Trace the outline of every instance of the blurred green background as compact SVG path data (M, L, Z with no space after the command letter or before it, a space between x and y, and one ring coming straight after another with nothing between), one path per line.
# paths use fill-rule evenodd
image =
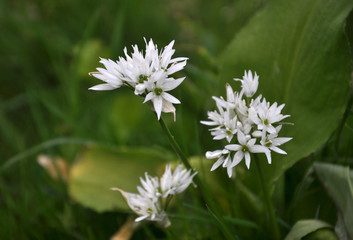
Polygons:
M0 106L0 152L2 164L0 182L0 239L109 239L127 219L128 211L98 213L79 204L69 196L66 181L55 180L37 162L38 154L46 154L52 158L60 157L69 166L86 154L96 154L94 149L133 149L137 147L146 147L166 154L168 160L176 159L154 116L146 104L126 89L102 92L87 91L89 87L99 84L99 80L87 75L99 65L99 57L115 59L123 54L123 48L136 44L143 49L144 45L143 37L152 38L160 48L175 40L176 57L185 56L189 58L187 66L180 76L188 76L183 84L172 93L183 103L177 107L177 120L174 124L171 114L164 117L182 148L188 156L202 156L206 151L219 149L222 144L213 142L206 128L198 123L205 119L207 111L215 108L211 96L224 95L224 78L229 73L221 69L227 49L236 34L259 12L270 3L263 0L231 0L208 1L194 0L166 1L150 0L142 1L134 0L78 1L58 0L54 1L34 0L0 1L0 67L1 71ZM317 143L320 149L306 159L305 163L297 164L286 176L289 191L281 190L287 193L294 189L316 157L333 156L335 134L332 129L323 140ZM170 238L179 239L177 234L167 233L153 226L144 227L134 235L134 239ZM343 132L344 144L340 145L341 158L334 161L352 165L352 134L347 130L352 124ZM192 230L185 222L182 228L186 237L204 239L205 224L201 223ZM353 42L353 18L352 13L348 18L345 28L349 41ZM305 214L298 216L285 216L291 225ZM340 108L344 110L347 103L347 97L341 101ZM218 234L211 231L206 234L210 240ZM340 110L336 118L340 120L344 111ZM305 150L301 157L313 151ZM348 84L344 91L348 97ZM353 123L349 114L348 123ZM326 204L333 207L332 201ZM224 186L229 190L232 186Z

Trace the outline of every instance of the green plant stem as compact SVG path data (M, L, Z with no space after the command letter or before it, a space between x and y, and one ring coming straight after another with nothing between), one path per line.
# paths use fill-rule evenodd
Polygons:
M264 175L258 158L254 153L254 157L257 168L259 173L260 183L264 193L265 203L268 212L270 223L269 221L270 227L273 231L273 239L278 240L280 239L281 233L280 235L280 230L278 225L273 207L265 180Z
M167 136L170 143L173 149L176 153L187 169L192 169L192 168L187 159L180 148L177 142L176 142L174 137L171 133L169 129L166 125L162 118L163 117L160 117L159 122L163 130Z
M171 200L172 200L173 196L174 195L168 195L166 201L165 200L164 210L166 211Z
M194 181L198 187L199 188L197 188L201 196L204 203L209 205L213 210L212 214L218 219L217 223L219 227L225 238L229 240L234 239L231 233L228 229L220 212L219 208L215 203L213 199L210 195L210 191L205 190L205 188L198 175L195 175L194 180ZM164 122L162 117L160 117L159 122L163 130L167 136L170 143L173 149L174 150L185 167L194 171L188 160L180 148L174 137L171 133L169 129ZM206 205L209 210L210 208Z

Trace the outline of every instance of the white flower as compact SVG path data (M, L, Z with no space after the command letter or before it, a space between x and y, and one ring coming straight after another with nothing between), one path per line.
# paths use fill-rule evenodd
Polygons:
M140 177L140 181L142 185L142 187L138 186L137 189L140 195L151 199L155 201L157 201L158 197L161 195L159 191L159 181L157 177L152 177L146 173L145 174L145 181L144 179Z
M281 111L285 105L286 104L283 104L277 107L277 103L276 102L270 106L268 102L267 103L265 99L263 99L263 101L255 107L250 107L249 110L249 119L254 123L257 125L257 129L262 130L264 133L267 132L271 134L275 134L276 132L275 127L272 125L284 119L285 118L289 117L289 115L283 115L282 116Z
M193 177L198 173L193 171L184 169L181 164L177 166L172 174L171 165L167 165L164 173L160 180L158 177L153 177L145 173L145 179L141 178L140 179L142 186L137 186L138 194L126 192L118 188L112 188L112 190L117 190L122 194L130 208L140 217L136 218L135 221L148 220L159 222L162 226L167 227L171 224L165 212L168 200L164 199L170 195L174 195L183 192L192 182Z
M112 190L114 190L118 191L122 194L130 208L138 215L141 217L136 218L135 221L138 222L145 219L148 220L152 221L156 221L158 222L165 227L167 227L171 224L166 214L162 209L158 201L154 201L154 200L144 196L137 194L126 192L118 188L112 188Z
M202 124L210 126L222 126L224 123L224 111L220 104L216 103L219 113L216 111L209 111L208 114L208 118L212 121L200 121Z
M145 96L145 101L143 102L152 101L153 108L157 114L158 119L160 119L161 112L172 112L175 119L175 108L173 104L178 104L181 102L167 92L172 90L178 86L185 78L174 79L171 75L181 70L185 67L188 58L183 57L171 58L175 51L173 48L174 41L170 42L159 54L157 46L153 43L152 38L148 43L145 38L146 48L145 53L139 50L137 45L132 46L133 51L130 57L125 46L124 51L125 57L119 57L119 61L115 62L111 60L101 59L101 63L103 63L106 69L101 68L97 68L98 72L90 73L93 76L107 83L103 84L97 85L89 89L94 90L110 90L118 88L123 85L133 88L135 94Z
M278 106L276 102L272 105L259 95L255 99L251 98L257 90L259 78L255 71L254 76L251 71L245 71L243 79L233 79L242 83L242 89L239 93L235 92L229 84L226 84L226 100L221 97L212 97L216 102L218 111L208 112L208 117L210 121L201 121L201 123L213 127L210 131L214 140L219 140L226 139L229 144L222 150L211 151L206 152L206 158L211 159L219 159L212 165L211 172L220 166L226 167L229 177L232 177L233 168L241 162L245 157L245 163L248 169L250 168L251 158L251 153L265 153L269 164L271 164L271 151L283 154L287 153L278 147L287 142L293 138L277 137L281 128L280 121L290 116L281 114L284 104ZM245 95L247 99L242 99Z
M121 78L122 76L120 72L120 68L118 64L115 62L109 59L108 60L103 58L102 57L100 62L104 65L106 69L101 68L97 68L98 72L94 72L89 74L107 83L101 84L91 87L90 90L112 90L118 88L120 88L123 83Z
M228 142L230 142L235 134L236 134L238 125L237 116L233 113L232 115L233 110L227 109L228 110L224 112L224 122L223 126L220 126L211 130L211 135L215 136L214 137L213 139L216 140L220 140L226 138Z
M209 159L218 159L213 165L210 171L213 171L222 165L222 167L227 168L227 172L229 177L231 177L233 172L232 161L230 155L230 151L226 149L221 150L211 151L206 152L206 158Z
M160 120L161 112L173 112L175 115L175 109L173 104L180 104L179 100L167 92L172 90L179 86L185 78L173 79L172 78L166 79L166 74L164 71L160 71L154 75L153 83L152 81L148 86L148 90L150 91L145 98L144 103L148 101L152 101L154 109L157 115L158 120L159 118Z
M228 150L234 151L236 152L233 158L232 167L233 167L240 163L241 161L244 157L245 155L245 162L248 169L250 168L250 162L251 160L250 153L265 153L269 163L271 163L271 158L270 151L267 147L260 145L255 145L256 141L256 139L252 138L249 137L251 136L246 136L240 131L238 131L237 136L237 137L239 144L231 144L224 147Z
M242 87L241 96L243 92L244 93L246 97L250 98L251 97L256 93L258 87L259 81L258 82L259 77L255 71L254 77L251 71L249 69L248 74L245 70L244 73L243 79L239 79L235 78L234 80L239 81L242 83Z
M279 146L291 140L293 138L283 137L277 137L279 132L281 129L282 125L276 127L276 133L267 135L266 137L262 139L260 143L264 146L265 146L271 150L280 154L287 154L286 152L279 148Z
M169 163L166 167L165 172L161 178L161 184L160 182L161 187L162 195L165 199L168 195L174 195L183 192L192 182L193 177L198 173L196 172L192 173L191 169L189 170L184 169L182 165L179 164L176 168L172 174L171 170L171 166Z

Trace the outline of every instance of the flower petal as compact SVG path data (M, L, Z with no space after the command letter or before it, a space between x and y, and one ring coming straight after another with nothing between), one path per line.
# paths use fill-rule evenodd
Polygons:
M153 105L157 115L158 120L160 119L162 108L162 104L163 100L162 97L158 96L156 96L156 97L152 99Z
M180 101L176 98L170 94L165 92L164 91L161 95L164 99L171 103L176 104L180 104Z
M143 103L144 103L151 100L151 99L155 98L155 96L154 92L151 92L147 94Z
M250 154L251 153L247 152L245 154L245 162L248 169L250 168L250 160L251 162Z
M224 147L228 150L237 151L241 150L242 146L238 144L229 144L231 145L227 145Z
M88 89L90 90L103 91L108 90L112 90L117 88L118 87L114 87L108 84L98 84L100 85L96 85Z
M213 165L210 171L213 171L219 167L224 161L224 157L220 157Z
M179 79L165 81L162 85L163 86L161 86L164 91L169 91L174 89L180 85L183 81L186 78L184 77L182 78L177 78Z

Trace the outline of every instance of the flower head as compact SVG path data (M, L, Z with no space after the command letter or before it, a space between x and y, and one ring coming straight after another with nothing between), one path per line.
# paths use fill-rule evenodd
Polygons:
M181 70L185 67L188 58L182 57L172 58L175 51L173 48L174 41L170 42L164 49L159 52L157 46L153 43L152 38L148 43L145 38L146 48L145 52L139 50L137 45L132 46L133 51L130 56L124 47L125 58L121 57L116 61L101 58L101 62L105 68L97 68L98 72L89 73L93 76L105 82L104 84L100 84L90 88L92 90L112 90L125 85L133 89L135 94L145 98L144 102L150 102L159 120L162 112L171 112L175 115L175 108L173 104L180 104L179 100L167 92L173 90L182 83L185 78L174 79L171 75Z
M290 138L277 137L282 126L279 122L290 116L288 115L282 115L281 112L285 105L278 105L275 101L272 105L264 98L260 95L254 99L250 99L256 93L258 86L258 76L255 72L254 76L251 71L245 72L243 79L234 79L242 82L242 88L240 93L233 91L232 87L227 83L226 88L227 96L226 100L221 97L213 97L217 106L217 111L208 112L208 117L211 121L201 121L202 124L212 126L210 130L214 140L219 140L226 139L228 143L223 150L210 151L206 152L206 158L211 159L217 159L210 170L212 171L221 166L227 169L228 176L231 177L233 173L233 168L239 164L244 158L247 169L250 169L251 158L251 154L264 153L269 164L271 164L271 151L283 154L287 153L278 147L292 139ZM244 94L247 99L243 99Z
M183 192L192 182L193 177L198 173L193 171L184 169L182 165L177 166L172 174L171 165L167 165L165 171L165 172L161 178L151 176L145 173L145 179L140 178L141 184L143 186L137 186L138 194L126 192L118 188L112 188L112 190L117 190L122 194L129 206L139 217L134 220L137 222L145 219L152 221L156 221L165 227L169 227L170 222L165 211L166 197L174 195Z
M112 188L112 190L114 190L118 191L122 194L131 210L135 212L135 213L140 216L134 220L137 222L141 221L145 219L147 220L159 222L162 226L167 227L171 224L165 212L161 207L159 202L140 194L137 194L126 192L118 188Z

